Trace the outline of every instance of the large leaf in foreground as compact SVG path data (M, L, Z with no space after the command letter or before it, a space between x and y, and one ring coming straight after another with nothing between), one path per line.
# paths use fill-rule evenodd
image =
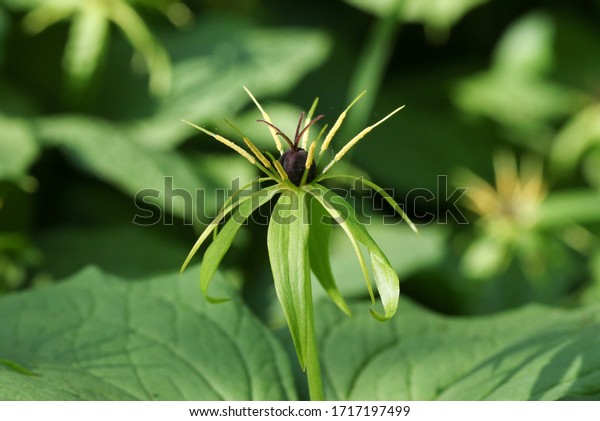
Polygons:
M175 274L141 282L127 283L93 269L87 269L62 284L31 292L10 295L0 300L0 362L0 400L274 400L295 398L287 360L276 341L239 301L214 306L204 300L196 283L197 269L182 276Z
M328 381L325 398L347 400L502 400L600 399L600 306L571 311L534 305L493 316L464 318L442 316L423 309L407 301L403 301L397 315L387 323L375 324L363 312L367 305L350 307L356 316L351 319L343 316L332 305L321 305L318 316L322 323L320 339L324 376Z

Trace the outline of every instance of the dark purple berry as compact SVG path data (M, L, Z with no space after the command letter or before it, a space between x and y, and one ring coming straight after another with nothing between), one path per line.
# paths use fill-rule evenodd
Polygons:
M262 120L258 120L277 130L276 135L280 135L290 145L290 150L284 152L278 160L287 174L290 181L297 186L300 186L306 167L306 163L308 154L305 149L298 147L300 140L309 127L313 125L317 121L324 117L323 115L318 116L310 121L301 131L300 128L305 115L302 111L296 130L293 142L278 128L268 121ZM316 178L316 165L313 165L309 168L305 183L309 183Z
M297 186L301 185L300 184L306 168L306 162L308 155L307 151L301 148L287 150L279 159L279 161L287 174L291 182ZM312 165L309 169L307 174L306 183L310 183L316 176L316 166Z

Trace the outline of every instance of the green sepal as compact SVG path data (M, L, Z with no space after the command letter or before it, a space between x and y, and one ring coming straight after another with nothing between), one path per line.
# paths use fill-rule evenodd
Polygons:
M309 343L308 343L310 316L313 312L311 292L310 264L308 251L309 239L309 226L305 198L306 192L300 189L290 190L285 189L282 193L273 210L269 224L267 239L269 257L273 275L276 293L284 312L301 367L305 369Z
M325 208L344 230L353 242L357 241L364 245L369 252L370 256L372 270L385 313L382 315L371 309L371 314L378 320L383 321L387 320L393 316L397 309L399 297L399 280L397 275L384 253L370 235L363 224L357 218L351 205L339 195L319 184L313 183L310 188L309 192L321 202Z
M329 247L332 229L332 220L329 214L318 200L311 196L307 200L310 213L309 246L310 267L323 288L336 305L347 315L351 316L351 311L337 287L331 268Z
M209 302L216 303L227 301L227 298L223 298L211 297L207 291L211 281L218 267L224 256L230 247L239 229L254 211L272 198L279 190L278 186L271 186L251 195L241 202L236 210L210 245L204 254L200 270L200 287L205 297Z

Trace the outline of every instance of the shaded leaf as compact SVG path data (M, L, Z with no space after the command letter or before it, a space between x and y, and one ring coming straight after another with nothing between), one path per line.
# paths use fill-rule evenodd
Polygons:
M76 164L103 180L116 186L124 192L133 196L139 192L144 201L156 204L189 222L196 222L208 219L202 212L211 212L214 207L214 190L205 188L213 185L213 173L227 167L232 167L238 158L231 158L228 162L210 163L198 168L179 154L175 152L152 150L135 143L124 131L102 120L75 116L62 116L39 119L37 127L39 135L47 145L62 148ZM240 176L246 178L247 172ZM224 177L220 174L219 181Z
M214 307L204 301L194 279L195 270L181 277L175 274L135 283L127 283L94 269L87 269L60 285L30 292L10 295L0 299L0 357L30 371L34 375L24 375L12 370L0 369L0 399L11 400L274 400L295 398L289 367L282 350L271 335L239 301Z
M132 278L170 272L177 269L181 261L181 256L187 252L187 247L175 237L164 235L154 227L138 226L131 224L114 224L109 226L93 227L59 227L39 232L37 236L37 243L44 257L43 268L58 279L69 276L91 264L97 266L102 270L123 278Z
M249 99L242 89L243 84L258 96L278 94L291 88L307 73L322 63L327 57L330 47L330 41L324 33L316 30L284 29L266 29L255 26L246 20L213 15L199 18L194 26L184 32L172 31L161 38L173 62L173 83L171 93L160 101L150 99L143 89L132 91L129 86L121 92L111 92L111 96L104 99L111 115L133 119L128 126L129 132L138 143L155 148L171 149L190 137L191 129L180 124L180 119L196 122L204 122L230 116L248 103ZM109 83L120 85L125 83L120 67L111 70Z
M367 305L350 306L357 315L352 318L340 317L338 310L328 304L319 308L318 317L322 322L320 339L325 376L328 380L326 398L344 400L519 400L596 399L600 397L600 308L596 307L570 311L534 305L493 316L465 318L438 315L403 300L399 314L386 324L374 324L363 312Z

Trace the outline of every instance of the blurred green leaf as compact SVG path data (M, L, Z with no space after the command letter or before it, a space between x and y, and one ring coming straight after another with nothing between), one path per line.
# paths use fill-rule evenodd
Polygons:
M180 118L200 124L212 120L220 120L231 115L248 103L249 99L242 89L242 85L246 85L258 96L280 94L294 86L304 75L322 63L327 57L330 47L329 39L321 31L297 29L267 29L251 25L248 21L207 16L199 19L195 26L184 32L170 33L163 38L174 63L172 93L158 102L147 97L145 92L129 88L114 92L106 99L108 112L135 119L129 126L130 135L142 145L163 149L171 149L190 137L193 132L191 128L180 124ZM113 69L112 77L116 86L125 83L120 69Z
M29 167L36 158L39 152L39 148L34 136L31 124L23 120L10 118L0 114L0 179L18 180L27 174Z
M488 1L489 0L344 0L348 3L364 11L375 14L379 16L387 16L398 2L400 6L400 9L398 18L402 21L411 22L419 22L436 29L447 30L465 14L472 9Z
M503 73L517 72L519 76L529 75L534 76L547 72L551 69L554 59L553 45L555 26L550 17L544 13L533 12L518 19L506 30L494 51L494 66L498 72Z
M593 148L590 152L586 158L583 163L583 172L584 176L589 183L594 186L596 190L600 190L600 173L597 168L600 168L600 148Z
M374 325L364 313L367 304L351 306L355 316L351 318L341 316L338 310L330 305L319 306L320 339L327 399L344 400L525 400L596 399L600 396L600 307L571 311L533 305L492 316L464 318L441 316L403 300L395 317L387 323Z
M171 66L169 58L162 46L154 37L144 21L127 0L94 1L59 0L39 1L8 5L20 10L30 10L23 19L23 27L32 34L37 34L63 20L72 19L71 28L63 60L63 65L69 87L76 103L82 96L99 64L101 55L109 35L109 26L111 22L117 26L132 45L134 50L141 55L149 72L150 90L154 95L163 95L169 92L171 80ZM143 5L147 2L136 2Z
M563 192L557 192L550 194L540 206L536 227L548 229L575 224L595 223L600 221L600 192L589 190L570 190Z
M563 126L555 138L550 157L552 170L554 171L556 176L562 176L572 172L576 169L581 160L584 153L592 146L600 144L600 104L596 103L588 106L577 113Z
M87 269L60 285L22 294L14 294L0 299L0 359L10 361L32 373L28 376L6 367L0 369L0 399L9 400L283 400L296 398L287 359L276 341L240 301L214 306L204 301L196 283L197 268L182 276L174 274L134 283L127 283L94 269Z
M203 167L197 168L189 161L176 152L152 150L135 143L123 130L102 120L84 117L66 115L39 119L37 126L39 135L48 146L58 147L66 151L76 164L103 180L116 186L127 194L134 195L141 191L145 192L144 201L156 204L189 222L203 221L209 217L197 212L211 212L216 206L214 199L214 172L218 172L226 168L239 168L235 163L238 157L230 157L228 162L218 161L212 164L207 161ZM237 174L241 178L249 176L247 171ZM223 175L218 175L219 182L223 179ZM229 175L230 171L225 170L225 174Z
M0 0L6 7L10 9L22 11L26 10L30 10L35 7L43 5L48 3L53 0ZM74 3L74 0L57 0L59 1L54 0L58 5L63 3L68 4Z
M154 227L138 226L132 224L115 225L82 228L84 227L61 226L42 231L36 235L37 243L44 257L43 268L55 278L60 279L72 275L90 264L98 267L102 270L123 278L132 278L176 271L187 251L187 245L169 236L163 235Z
M503 271L510 262L512 258L512 248L509 240L498 236L484 235L472 241L464 253L460 263L461 269L468 278L482 281L490 278Z
M81 8L81 12L75 15L72 20L68 39L63 58L63 66L67 75L67 83L72 94L79 98L85 92L98 66L109 35L109 23L102 8L97 6L94 2L90 2L90 7Z
M535 149L544 151L547 145L540 145L540 135L549 130L552 119L566 116L576 108L579 98L575 91L550 80L545 75L552 66L554 59L553 51L554 25L547 16L537 13L531 13L520 18L507 29L495 49L493 64L489 71L471 76L457 84L453 99L463 111L472 114L485 116L499 123L508 131L518 135L520 141Z

